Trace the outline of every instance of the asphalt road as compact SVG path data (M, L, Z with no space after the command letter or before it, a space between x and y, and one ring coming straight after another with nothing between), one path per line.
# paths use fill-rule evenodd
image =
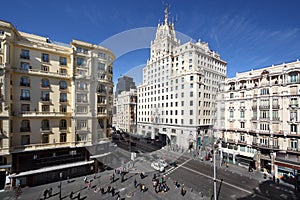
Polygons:
M279 185L270 180L265 180L260 182L256 179L250 178L246 176L241 175L225 168L226 169L217 169L217 191L218 199L256 199L261 200L272 199L298 199L291 190L291 189L282 185ZM178 163L178 167L167 170L166 175L177 181L182 184L182 183L189 187L194 189L197 193L201 192L205 196L211 196L213 193L213 171L212 164L206 161L202 162L198 160L195 160L189 157L182 156L177 159Z

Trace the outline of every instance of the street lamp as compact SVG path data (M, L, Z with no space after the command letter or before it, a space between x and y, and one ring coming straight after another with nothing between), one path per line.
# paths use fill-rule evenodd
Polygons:
M60 186L59 199L61 200L62 199L61 196L61 191L62 181L62 177L63 175L61 171L59 175L60 177Z

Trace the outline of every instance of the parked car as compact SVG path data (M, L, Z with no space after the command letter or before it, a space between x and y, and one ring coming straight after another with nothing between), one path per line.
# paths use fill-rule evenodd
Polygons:
M164 168L168 166L168 164L165 160L161 159L159 159L158 162L160 165L164 167Z
M156 162L152 162L151 165L151 167L158 171L163 172L165 170L163 166L161 165L159 164L161 163Z

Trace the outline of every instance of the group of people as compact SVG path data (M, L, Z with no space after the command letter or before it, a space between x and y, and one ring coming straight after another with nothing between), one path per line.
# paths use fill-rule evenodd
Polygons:
M152 183L156 193L161 192L166 192L170 189L169 188L165 180L164 181L164 177L159 177L161 178L156 177L156 175L155 173L152 179Z
M43 196L45 200L48 196L49 199L52 195L52 188L48 188L50 189L45 189L43 193Z

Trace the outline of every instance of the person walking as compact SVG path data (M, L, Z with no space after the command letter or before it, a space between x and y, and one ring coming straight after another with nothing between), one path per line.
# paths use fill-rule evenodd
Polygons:
M134 179L134 187L137 188L137 181L138 180Z
M115 180L115 174L113 172L112 177L112 182L116 181Z
M115 195L115 188L113 186L111 189L112 197L116 196Z
M88 190L90 190L91 186L91 181L89 179L87 186Z
M72 200L73 198L73 194L74 194L72 190L69 196L69 199Z
M181 195L184 196L186 192L185 187L184 189L184 184L182 184L181 191Z
M48 190L49 189L45 189L43 195L45 200L47 198Z
M48 193L49 199L52 195L52 188L53 187L49 188Z
M119 193L116 200L121 200L120 195Z

